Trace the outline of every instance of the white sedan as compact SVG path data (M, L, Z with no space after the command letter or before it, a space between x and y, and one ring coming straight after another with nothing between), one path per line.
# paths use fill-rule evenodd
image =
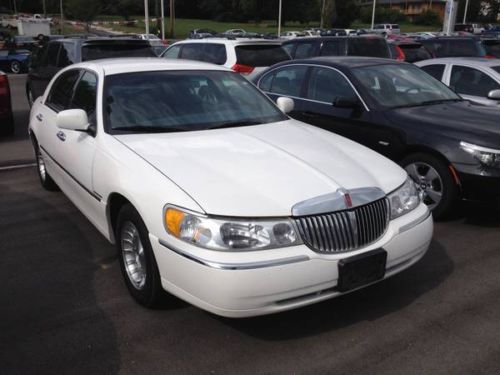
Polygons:
M29 130L36 151L40 183L49 190L60 188L108 240L116 245L125 281L133 297L142 305L155 306L169 292L199 307L223 316L242 317L273 313L321 301L368 285L398 273L418 261L427 251L433 231L432 219L414 184L403 169L375 152L337 135L290 119L247 80L225 68L193 61L153 59L118 59L81 63L65 68L53 78L44 95L36 100L31 110ZM277 103L284 112L293 108L291 99L281 98Z

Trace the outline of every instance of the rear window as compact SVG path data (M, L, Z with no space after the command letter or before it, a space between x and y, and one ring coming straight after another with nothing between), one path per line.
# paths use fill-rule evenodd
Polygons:
M500 58L500 42L496 44L486 44L485 47L487 54L494 57L499 58Z
M82 61L110 58L125 57L156 57L156 56L148 43L108 43L106 44L87 44L82 47Z
M455 41L450 41L449 52L449 56L453 56L460 57L465 56L480 57L486 54L479 42L468 40L457 40Z
M371 57L390 58L390 52L387 43L384 39L374 38L355 38L351 39L348 39L348 56L362 56Z
M432 55L425 47L417 45L400 45L400 47L403 51L405 55L405 61L412 63L415 62L424 60L431 59L434 57Z
M283 61L290 60L290 58L283 48L279 45L245 45L235 47L238 64L254 67L267 67Z
M495 66L497 67L492 67L492 69L499 73L500 73L500 66Z

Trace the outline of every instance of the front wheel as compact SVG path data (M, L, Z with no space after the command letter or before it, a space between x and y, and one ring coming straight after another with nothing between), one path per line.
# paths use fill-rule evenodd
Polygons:
M160 275L150 242L147 229L142 219L136 209L131 204L126 204L120 211L118 216L115 235L121 270L128 289L133 298L140 304L146 307L152 308L158 306L164 301L167 294L162 288Z
M458 199L459 193L459 189L446 163L432 155L421 153L415 153L404 158L401 162L402 166L423 192L423 201L433 213L434 218L441 219L449 215L452 211Z
M16 60L13 60L10 65L10 69L12 73L17 74L21 73L22 67L20 62Z

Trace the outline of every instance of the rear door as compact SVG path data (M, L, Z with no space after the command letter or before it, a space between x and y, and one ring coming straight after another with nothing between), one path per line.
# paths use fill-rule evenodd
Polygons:
M495 80L495 79L485 72L479 69L454 64L451 68L450 79L450 87L453 89L464 98L484 105L493 106L498 106L500 105L499 101L489 99L488 95L491 90L500 90L500 83Z

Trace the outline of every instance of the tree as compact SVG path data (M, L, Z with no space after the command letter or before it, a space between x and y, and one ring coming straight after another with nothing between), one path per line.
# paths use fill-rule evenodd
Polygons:
M355 0L342 0L338 1L332 0L322 0L326 2L325 3L322 14L323 23L323 27L329 28L334 27L342 28L346 28L350 27L351 23L359 17L360 15L359 7Z
M82 21L86 23L87 31L89 31L89 25L101 11L101 0L67 0L65 10L68 15L72 18Z

